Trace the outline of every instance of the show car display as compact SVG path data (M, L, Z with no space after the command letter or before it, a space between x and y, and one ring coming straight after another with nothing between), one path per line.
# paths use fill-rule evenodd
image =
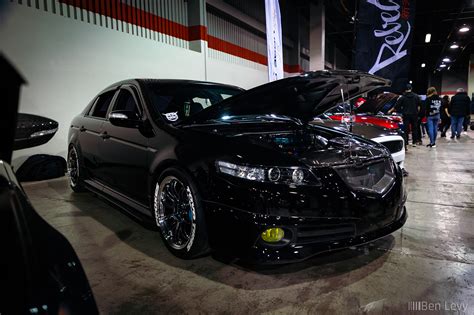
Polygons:
M388 113L391 109L395 107L396 103L400 96L400 95L394 93L388 92L380 92L382 93L377 93L367 98L360 98L355 112L361 115L372 116L379 118L387 119L396 123L403 129L403 121L402 117L398 114L394 113L390 114Z
M361 112L355 108L354 123L368 123L382 127L387 129L398 130L402 121L395 117L389 117L381 115L377 115L369 114L365 112ZM320 116L323 118L330 119L336 121L343 121L346 115L344 105L339 105L330 109L326 112Z
M276 81L245 91L232 86L191 81L138 79L119 82L105 89L72 121L69 133L68 163L71 187L74 191L91 190L140 218L154 220L168 249L178 257L191 258L216 250L250 262L261 264L283 263L302 260L321 252L363 244L387 235L403 226L408 216L405 209L406 193L401 169L392 159L386 147L357 135L311 123L314 118L341 101L342 97L350 99L377 88L389 85L389 81L376 76L354 71L318 71Z

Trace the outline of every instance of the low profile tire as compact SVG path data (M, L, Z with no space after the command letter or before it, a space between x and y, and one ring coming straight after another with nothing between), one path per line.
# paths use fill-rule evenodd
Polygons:
M155 220L164 241L169 250L177 257L185 259L190 259L205 255L209 252L208 238L201 198L199 193L191 178L183 171L177 168L169 168L163 172L155 183L153 206Z
M81 160L78 151L74 145L71 145L69 149L67 163L69 178L69 182L71 189L75 192L84 192L85 190L83 176L84 172L81 166Z

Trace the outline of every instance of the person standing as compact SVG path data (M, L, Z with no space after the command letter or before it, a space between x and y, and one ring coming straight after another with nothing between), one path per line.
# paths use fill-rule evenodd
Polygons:
M396 105L389 111L389 115L390 114L395 111L402 114L403 122L405 129L406 144L408 141L408 133L410 126L412 133L412 142L414 147L421 141L420 130L418 123L418 115L421 109L421 101L418 95L412 92L412 88L411 84L407 84L405 92L397 101Z
M446 137L446 133L449 128L451 124L451 121L449 111L449 107L450 103L448 95L444 95L442 99L442 103L440 113L441 122L440 127L441 137Z
M451 117L451 139L455 138L459 139L462 131L464 118L469 112L470 103L471 101L464 89L459 88L456 93L451 99L451 101L449 113Z
M420 106L418 110L418 126L417 124L419 138L417 142L417 145L422 145L422 137L424 137L427 132L427 126L426 107L426 102L422 101L421 102L421 97L420 99Z
M428 134L430 139L430 144L427 145L427 147L432 147L432 148L436 147L436 142L438 125L440 118L440 111L442 103L441 99L437 93L436 88L430 87L427 91L427 97L425 103L428 130Z

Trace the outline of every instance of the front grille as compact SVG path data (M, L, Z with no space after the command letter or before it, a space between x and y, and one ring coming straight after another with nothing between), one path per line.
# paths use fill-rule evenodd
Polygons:
M319 224L321 225L302 226L298 227L297 234L297 240L296 242L298 245L311 244L322 242L335 241L350 238L355 236L356 229L354 224Z
M393 141L381 142L380 144L384 145L390 152L391 153L395 153L401 151L403 148L403 141L401 140L391 140Z

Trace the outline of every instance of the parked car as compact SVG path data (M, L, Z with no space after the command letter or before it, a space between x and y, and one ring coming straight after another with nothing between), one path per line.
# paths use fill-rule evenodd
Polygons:
M0 78L2 82L2 123L0 127L2 131L2 140L0 146L0 243L3 257L0 261L0 284L2 295L0 302L0 314L98 314L98 310L90 287L80 262L72 247L64 237L37 214L10 166L13 148L24 148L47 142L54 135L57 123L54 128L46 127L24 133L25 128L29 130L28 122L17 123L18 96L25 80L4 56L0 53ZM39 132L31 142L24 142L35 132ZM31 121L50 121L46 118L37 117Z
M17 117L17 125L15 135L14 150L16 150L38 146L47 142L54 136L58 129L58 123L51 119L36 115L31 114L19 113Z
M371 114L363 113L357 110L356 107L354 115L353 122L358 123L369 123L375 125L380 126L384 128L395 130L400 129L400 125L401 121L387 117L382 116L378 116ZM347 114L347 110L342 103L337 105L331 108L321 115L319 117L323 119L329 119L340 122L344 120Z
M194 258L215 250L257 264L283 263L302 260L321 252L363 244L392 233L405 223L407 216L405 208L406 194L402 172L384 146L370 140L331 128L309 123L312 119L340 101L342 87L351 98L389 84L387 80L364 73L352 71L317 71L268 83L244 92L233 86L190 81L136 79L115 83L99 93L71 123L68 139L70 186L75 191L91 190L132 213L155 222L168 249L179 258Z
M0 269L3 273L1 282L3 297L0 303L0 314L98 314L97 307L89 284L77 255L65 237L51 226L37 214L7 161L0 159L0 207L1 247L6 256L0 262ZM33 137L33 141L25 140L31 137L22 137L15 139L14 148L26 148L35 146L41 143L45 143L55 134L52 132L44 132ZM18 125L17 134L21 134L27 123ZM34 121L49 121L48 119L37 116Z
M344 131L349 131L362 137L379 143L385 146L390 152L395 162L404 170L405 151L404 134L400 129L390 129L367 123L353 123L350 130L348 124L339 121L329 120L325 120L317 118L312 123L318 124Z
M358 104L357 108L355 110L357 114L362 115L374 115L377 117L387 119L397 123L399 127L403 129L403 119L399 114L395 113L389 114L388 112L395 106L397 101L400 96L401 95L389 92L383 92L372 95L367 98L360 98Z

